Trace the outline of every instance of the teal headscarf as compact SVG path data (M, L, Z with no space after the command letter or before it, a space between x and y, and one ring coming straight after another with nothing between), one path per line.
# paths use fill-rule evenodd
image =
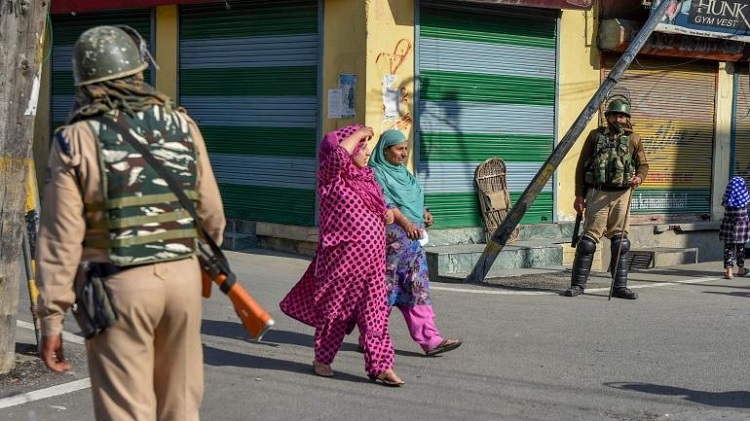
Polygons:
M381 135L369 161L369 166L373 169L376 179L382 188L387 204L395 204L406 217L413 222L420 223L424 221L424 197L418 181L404 166L391 164L385 157L385 148L407 141L405 135L399 130L394 129L386 131Z

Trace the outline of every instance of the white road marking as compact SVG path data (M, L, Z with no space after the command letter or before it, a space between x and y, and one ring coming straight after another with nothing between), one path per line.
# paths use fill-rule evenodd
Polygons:
M527 291L492 289L482 289L481 285L476 289L445 287L431 285L430 290L464 293L490 295L519 295L530 296L553 295L560 295L560 292L550 291ZM628 288L633 289L650 288L654 288L670 286L676 286L682 284L692 284L713 281L723 279L723 277L703 277L701 278L689 279L680 281L664 282L656 282L651 284L635 285L629 284ZM608 292L610 288L587 288L586 292ZM638 282L636 279L630 282Z
M439 287L430 285L431 290L474 294L495 295L560 295L554 292L544 291L527 291L507 290L491 289L493 290L479 289L453 288L449 287Z
M67 332L63 332L63 339L66 341L75 343L80 344L84 344L86 339L78 335ZM33 324L19 320L17 320L17 327L33 330L35 329Z
M81 390L86 389L91 387L90 378L85 378L76 381L54 386L44 389L34 391L11 397L0 399L0 409L20 405L39 400L70 393Z
M2 399L0 399L0 409L20 405L31 402L52 397L66 394L85 389L91 388L90 378L85 378L76 381L54 386L44 389L38 390ZM82 337L68 332L63 332L63 340L79 344L84 344L86 340ZM21 320L17 320L17 327L32 330L36 329L33 324Z

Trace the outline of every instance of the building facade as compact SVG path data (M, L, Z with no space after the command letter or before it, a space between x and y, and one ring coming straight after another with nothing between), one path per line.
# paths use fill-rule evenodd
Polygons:
M495 155L506 162L511 200L515 202L586 105L648 14L639 1L470 0L340 0L114 1L87 2L59 0L53 3L51 55L45 66L45 78L39 114L35 156L43 160L51 131L64 122L72 101L71 50L77 36L88 27L101 24L128 24L147 37L160 68L147 70L147 80L182 104L201 126L230 220L228 247L240 249L256 245L310 253L316 239L315 169L317 144L323 133L345 125L361 123L374 127L377 133L396 126L409 134L411 154L409 168L419 177L436 222L430 237L434 245L483 242L484 236L474 180L476 166ZM636 129L644 137L652 174L632 199L634 246L686 247L708 242L722 215L720 201L724 185L731 174L750 176L750 88L744 43L722 43L681 35L654 34L614 90L631 98ZM559 234L573 221L573 173L581 145L579 140L523 217L521 233L549 225ZM596 114L586 129L596 128L603 116ZM708 247L700 259L718 259ZM550 235L550 242L566 241L559 235Z

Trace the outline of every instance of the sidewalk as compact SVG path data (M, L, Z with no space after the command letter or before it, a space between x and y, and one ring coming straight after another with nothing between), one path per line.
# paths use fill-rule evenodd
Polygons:
M632 289L647 288L656 284L673 283L692 283L712 280L723 279L724 272L721 261L712 261L699 263L630 271L628 286ZM526 269L515 269L508 272L507 276L495 277L486 278L484 285L519 290L533 290L538 291L561 292L570 286L571 269L560 266L555 267ZM611 283L611 277L609 273L592 271L586 286L586 292L593 292L597 290L608 290ZM446 282L455 283L463 283L457 279L446 279ZM736 275L734 279L743 279Z

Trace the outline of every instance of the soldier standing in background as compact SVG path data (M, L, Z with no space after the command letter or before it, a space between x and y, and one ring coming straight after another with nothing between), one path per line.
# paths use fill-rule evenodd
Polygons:
M66 372L71 366L64 358L62 343L63 317L75 300L74 280L76 273L104 278L119 316L114 324L86 341L96 420L198 420L203 391L203 366L200 333L201 317L201 273L196 255L197 223L220 245L225 222L219 190L210 165L204 141L196 123L165 96L144 82L146 44L134 29L124 26L98 26L84 32L74 46L73 60L76 100L67 125L57 131L52 145L38 241L40 293L38 311L42 326L42 359L53 372ZM196 205L199 221L194 220L158 174L111 124L103 125L103 120L121 123L161 161Z
M637 299L637 293L627 288L627 261L630 243L627 237L629 226L628 222L630 199L634 189L642 184L648 173L648 164L640 136L634 132L630 121L631 113L630 103L618 97L610 102L605 113L607 125L591 131L584 143L576 170L575 179L575 197L574 208L580 215L585 209L586 213L584 232L577 246L572 270L571 287L564 291L563 295L573 297L583 294L592 264L594 254L601 237L605 234L611 241L611 256L610 269L613 273L614 285L612 296L632 300Z

